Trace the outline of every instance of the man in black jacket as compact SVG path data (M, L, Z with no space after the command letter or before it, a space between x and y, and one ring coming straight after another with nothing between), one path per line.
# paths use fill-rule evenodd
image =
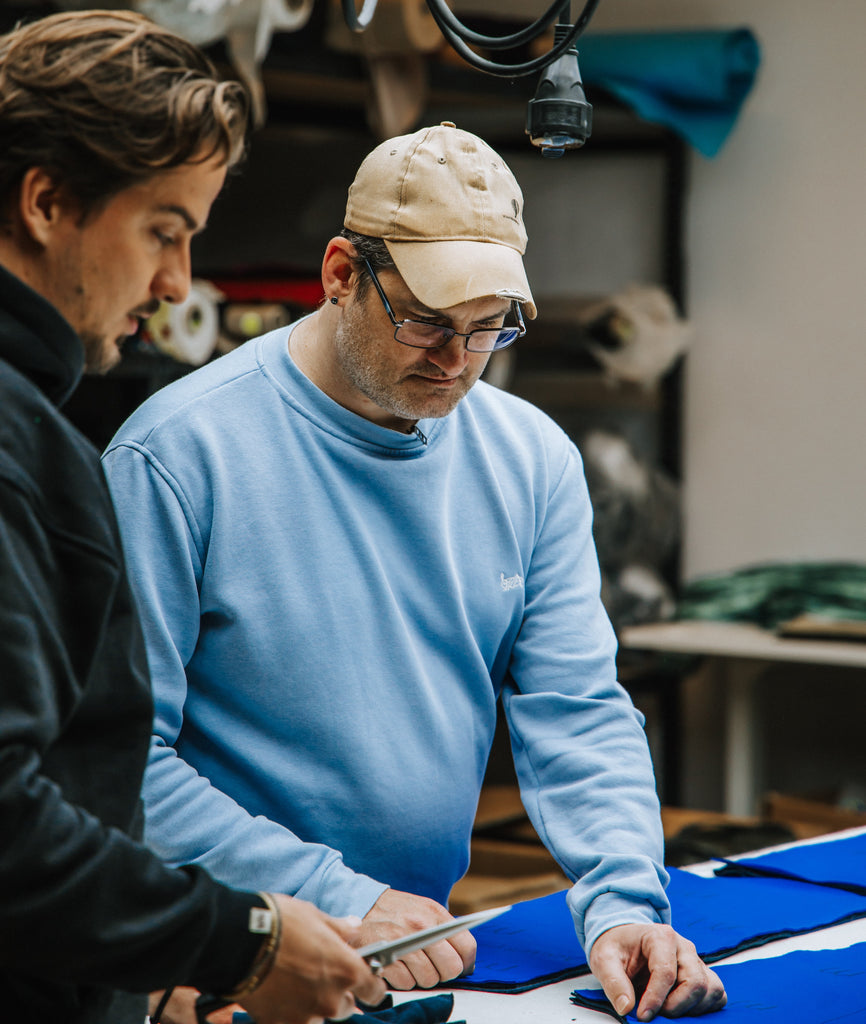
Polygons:
M285 896L239 892L216 883L200 868L169 869L140 843L139 789L151 732L151 698L144 650L124 568L119 536L97 452L58 410L86 370L105 370L119 358L119 342L163 301L181 301L190 286L190 238L205 225L211 204L244 148L247 98L237 83L220 83L205 57L188 43L129 12L57 14L0 37L0 838L0 982L5 1020L43 1024L142 1024L148 991L184 984L240 1003L262 1024L291 1023L350 1013L353 994L375 1003L383 989L349 945L358 928Z

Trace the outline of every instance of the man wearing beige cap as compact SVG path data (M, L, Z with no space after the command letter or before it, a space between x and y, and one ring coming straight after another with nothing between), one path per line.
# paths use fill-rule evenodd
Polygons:
M480 139L447 123L382 143L364 161L350 190L343 233L327 242L321 271L326 301L313 315L248 343L159 393L130 418L104 455L144 620L157 707L145 792L149 840L169 862L198 862L223 881L298 894L334 914L358 914L370 939L443 920L450 889L467 869L471 828L501 699L508 722L523 799L537 831L575 882L568 896L579 936L608 994L621 1012L635 1002L631 979L648 965L640 1018L717 1009L725 1002L720 983L669 925L658 806L641 718L615 679L615 639L600 601L590 508L578 453L564 433L534 407L479 380L491 353L518 340L536 311L521 259L526 244L521 190L503 160ZM475 941L467 933L406 958L385 975L394 987L429 986L472 968Z

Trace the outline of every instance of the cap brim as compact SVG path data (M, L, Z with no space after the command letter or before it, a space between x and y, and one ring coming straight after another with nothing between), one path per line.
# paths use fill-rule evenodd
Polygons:
M526 317L534 320L537 314L520 253L507 245L469 240L444 240L417 242L394 242L386 239L385 243L403 280L415 296L430 309L441 310L484 297L501 295L521 302Z

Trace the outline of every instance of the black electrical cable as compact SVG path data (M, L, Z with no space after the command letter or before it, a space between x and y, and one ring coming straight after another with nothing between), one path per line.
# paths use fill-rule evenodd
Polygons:
M174 991L174 986L166 989L164 993L150 1018L151 1024L160 1024L162 1015Z
M368 27L376 10L378 0L363 0L362 9L359 15L356 11L355 4L355 0L342 0L342 5L344 17L347 25L352 32L362 32Z
M456 19L443 0L427 0L429 10L444 36L456 52L477 69L499 77L518 77L528 75L543 69L568 51L589 22L600 0L587 0L581 13L574 25L569 27L569 31L548 53L530 61L508 65L494 62L481 57L469 48L464 40L471 31ZM533 24L533 29L543 22L545 28L549 17L550 11ZM556 3L557 8L567 12L570 3ZM525 33L516 33L522 37ZM492 48L488 42L487 47Z
M452 13L445 0L426 0L429 11L445 39L468 64L478 70L498 77L511 78L530 75L538 71L544 72L528 109L526 131L545 156L560 156L564 151L582 146L591 132L592 107L586 100L577 63L576 41L591 20L600 0L585 0L582 11L574 24L570 24L572 0L554 0L542 16L523 29L501 36L488 35L468 28ZM525 45L540 37L555 17L556 21L553 46L546 54L531 60L509 64L501 63L482 57L471 49L470 45L491 50L506 50ZM364 30L371 20L378 0L363 0L361 14L356 13L355 0L341 0L347 26L356 33Z
M555 0L546 12L528 27L510 35L500 36L490 36L473 31L461 23L445 3L437 4L437 12L442 18L444 24L453 32L459 34L465 43L490 49L508 49L517 47L533 41L543 33L559 12L563 5L563 0ZM431 8L434 4L428 3Z

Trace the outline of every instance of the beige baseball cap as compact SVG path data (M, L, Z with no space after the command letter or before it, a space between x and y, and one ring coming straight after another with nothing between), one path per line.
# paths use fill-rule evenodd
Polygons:
M503 159L480 138L447 122L382 142L364 159L349 190L344 225L350 230L384 240L398 270L412 293L430 309L445 309L464 302L493 295L522 302L527 317L535 318L536 312L522 260L528 239L522 219L523 197L519 185Z

